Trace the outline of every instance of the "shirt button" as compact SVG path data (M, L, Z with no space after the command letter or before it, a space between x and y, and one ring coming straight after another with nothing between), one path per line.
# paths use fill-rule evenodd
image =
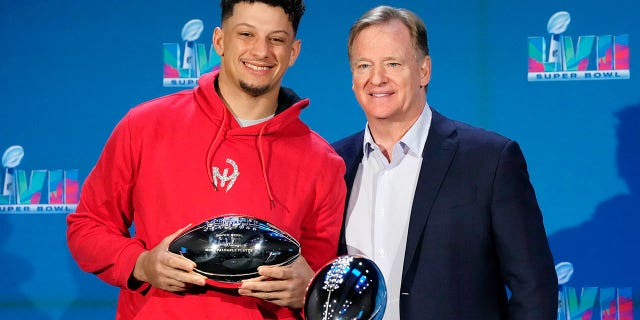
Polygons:
M377 253L378 256L381 257L385 257L385 251L383 249L379 249Z

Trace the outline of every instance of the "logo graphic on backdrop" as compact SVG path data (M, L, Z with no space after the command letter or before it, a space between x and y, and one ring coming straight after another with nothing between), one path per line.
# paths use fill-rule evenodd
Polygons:
M576 288L567 286L567 284L573 274L573 265L569 262L560 262L555 266L558 279L559 290L558 301L558 320L587 319L618 320L633 320L633 314L632 287L619 288L606 287L583 287L578 297Z
M208 53L204 44L195 42L200 38L201 34L204 29L204 25L202 21L198 19L194 19L187 22L183 27L181 35L184 45L177 43L163 43L163 59L164 63L163 82L163 87L192 87L196 85L199 77L203 74L219 68L220 58L210 44Z
M544 37L537 36L528 38L528 81L593 80L630 79L629 63L629 34L613 35L585 35L576 37L578 42L574 42L572 36L563 35L571 22L570 14L565 11L560 11L551 16L547 25L547 30L550 35L549 47Z
M24 148L15 144L6 149L2 156L2 165L4 169L4 176L0 178L2 185L2 192L0 196L0 214L9 213L13 214L48 213L68 213L74 211L79 200L79 189L78 170L31 170L28 181L26 170L17 169L24 156Z

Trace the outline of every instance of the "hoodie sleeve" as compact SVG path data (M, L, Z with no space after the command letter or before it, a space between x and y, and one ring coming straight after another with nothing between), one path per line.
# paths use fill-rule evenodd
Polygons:
M331 150L329 159L324 166L316 185L316 204L312 213L306 217L303 223L302 235L300 240L302 249L302 254L315 272L336 257L338 242L342 223L346 192L346 186L344 180L345 167L343 161Z
M82 270L95 274L104 281L112 285L127 289L128 280L138 256L145 250L144 245L141 241L131 237L129 229L132 225L133 213L132 190L135 183L135 155L132 151L132 145L129 113L116 127L108 140L96 165L85 181L82 189L80 201L75 212L67 216L67 239L70 252Z

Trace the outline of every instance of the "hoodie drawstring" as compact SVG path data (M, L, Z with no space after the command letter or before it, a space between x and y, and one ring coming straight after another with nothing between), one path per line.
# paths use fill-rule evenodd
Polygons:
M219 127L215 137L211 143L208 149L206 159L206 164L207 172L210 181L216 191L218 191L218 188L214 182L213 171L212 163L214 150L216 147L216 145L220 139L224 126L226 126L226 110L222 114L222 120Z
M222 120L215 137L211 143L209 147L207 152L206 161L207 173L210 181L215 190L218 191L218 188L214 182L212 163L214 153L218 143L221 139L223 128L226 124L227 113L223 112ZM263 141L262 139L266 124L262 126L257 139L258 151L264 181L269 198L271 208L275 208L275 200L271 190L270 184L268 179L267 174L263 151Z
M267 176L266 167L264 159L262 144L262 138L265 127L266 129L266 124L261 127L261 128L260 132L258 136L258 146L259 156L262 168L263 177L265 182L265 184L270 201L270 204L271 208L275 208L275 201L271 191L270 184Z

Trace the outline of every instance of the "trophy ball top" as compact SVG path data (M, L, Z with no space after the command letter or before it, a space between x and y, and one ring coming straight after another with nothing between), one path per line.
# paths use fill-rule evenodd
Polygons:
M560 11L552 15L549 20L547 25L547 29L550 34L554 34L556 35L565 32L571 20L569 12L564 11Z
M201 19L192 19L186 23L183 27L181 36L184 41L193 41L198 40L204 28L204 25Z
M345 255L337 258L320 269L308 285L304 301L303 312L307 320L333 320L348 319L381 320L385 312L387 300L387 290L383 275L375 263L370 259L357 255Z
M569 262L560 262L555 266L556 272L558 279L558 284L561 285L565 284L569 281L571 276L572 276L574 270L573 265Z
M20 163L24 155L24 151L23 147L18 145L8 147L3 154L2 159L2 165L7 168L12 168L17 167Z

